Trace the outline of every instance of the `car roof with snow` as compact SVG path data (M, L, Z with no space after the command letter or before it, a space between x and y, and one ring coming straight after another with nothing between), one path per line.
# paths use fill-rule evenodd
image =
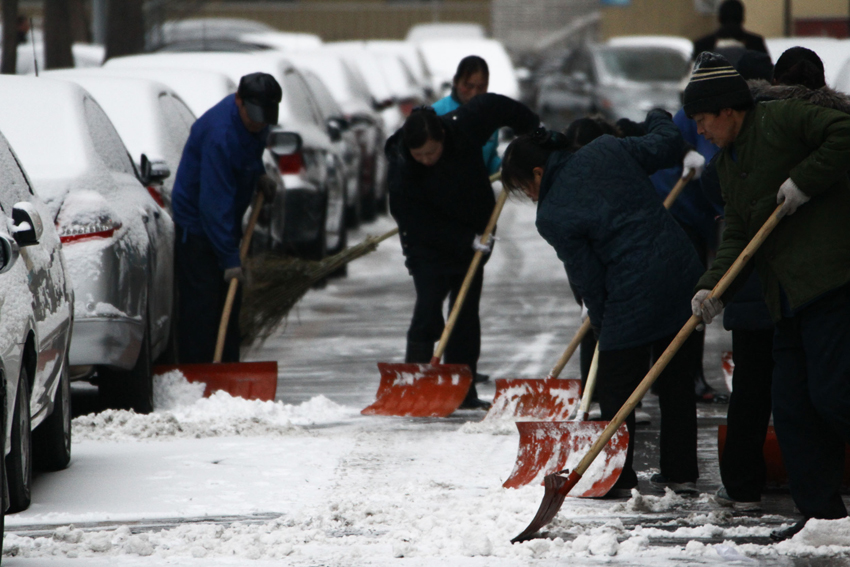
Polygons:
M604 44L613 47L627 47L631 48L650 47L664 47L677 50L682 53L685 59L690 59L693 52L693 42L686 38L677 36L657 35L637 35L633 36L620 36L611 38Z
M204 69L177 69L110 66L109 62L115 59L106 62L108 63L97 71L113 76L136 77L158 81L173 89L192 111L195 116L199 117L226 96L236 92L237 85L231 78L221 72Z
M165 84L142 78L112 76L100 73L90 73L85 69L45 72L44 76L74 82L90 93L107 114L123 140L133 160L138 164L143 152L151 160L167 160L171 167L176 167L183 146L172 142L174 127L187 132L195 118L185 105L185 117L176 110L172 111L173 101L165 102L165 97L173 97L180 100L179 96ZM176 120L182 121L182 127L172 123ZM175 149L180 145L176 160Z
M432 23L422 23L413 25L408 31L406 36L406 40L416 42L426 40L448 38L452 39L479 38L483 39L487 36L484 28L481 24L469 22L434 22Z
M260 54L205 52L194 52L192 53L160 53L113 58L109 65L118 68L143 67L147 68L196 69L206 69L223 73L237 84L242 76L255 72L263 72L273 75L283 88L283 98L279 107L279 123L283 125L293 122L308 122L310 109L299 108L301 101L291 96L286 87L284 77L293 70L294 66L278 54Z
M260 32L246 33L239 36L240 41L242 41L257 45L261 45L270 49L280 50L301 49L314 49L320 47L323 43L321 38L317 34L285 32Z

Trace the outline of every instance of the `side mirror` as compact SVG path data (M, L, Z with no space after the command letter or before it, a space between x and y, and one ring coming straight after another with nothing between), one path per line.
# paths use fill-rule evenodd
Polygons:
M16 241L11 237L4 235L0 235L0 274L7 272L13 267L19 256L19 247Z
M43 234L43 227L42 220L34 205L28 202L20 202L14 205L13 209L14 239L19 247L24 247L38 244Z
M140 176L139 180L144 186L148 186L151 182L151 177L152 169L151 162L145 154L142 154L140 159L139 176Z
M297 154L302 149L303 141L300 135L294 132L278 131L274 131L269 134L267 147L277 156Z
M342 138L342 131L334 121L329 120L326 126L327 132L329 137L332 142L339 142Z

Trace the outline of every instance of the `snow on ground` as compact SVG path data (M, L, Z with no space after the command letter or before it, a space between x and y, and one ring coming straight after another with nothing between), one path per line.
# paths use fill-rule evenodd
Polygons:
M544 492L538 484L514 490L502 489L516 459L518 436L511 421L480 422L481 412L459 412L449 420L364 417L359 412L372 398L378 378L374 363L401 349L412 291L395 242L351 266L348 280L308 294L286 330L251 352L251 359L277 358L285 367L283 394L296 403L247 401L219 393L207 399L176 372L157 379L156 411L147 417L116 410L75 418L73 460L68 470L37 476L31 509L7 517L3 563L7 566L148 566L152 565L255 566L479 566L630 565L634 566L748 564L770 565L845 564L850 554L850 521L813 522L791 541L767 545L769 531L788 523L788 517L769 513L736 516L717 506L707 494L692 499L644 491L624 500L568 499L541 538L512 546L509 541L532 520ZM489 262L482 316L487 326L483 350L495 376L544 376L578 323L578 310L563 303L568 289L554 255L533 232L533 209L512 205L500 222L500 253ZM527 281L538 295L519 293L510 285ZM367 228L378 234L391 225L385 220ZM369 315L390 329L380 336ZM574 376L575 360L564 374ZM649 472L641 470L642 487ZM480 389L491 395L492 384Z

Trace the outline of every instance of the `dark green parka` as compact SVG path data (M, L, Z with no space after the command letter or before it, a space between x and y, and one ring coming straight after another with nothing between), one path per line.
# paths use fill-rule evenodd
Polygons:
M846 174L850 166L850 115L797 100L783 100L759 103L747 113L736 141L722 150L716 160L725 206L726 229L714 263L698 282L697 289L710 289L715 285L775 209L777 191L789 176L812 200L800 206L793 215L783 218L755 255L755 263L772 317L776 322L781 318L780 287L784 290L792 311L828 292L850 282L850 183ZM735 290L734 286L724 297L725 304ZM748 274L743 274L737 281L744 281Z

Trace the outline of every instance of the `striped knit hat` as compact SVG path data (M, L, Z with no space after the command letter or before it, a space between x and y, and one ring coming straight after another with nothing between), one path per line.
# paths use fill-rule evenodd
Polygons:
M684 92L683 100L685 113L689 117L702 112L718 112L724 108L735 108L752 104L753 99L746 81L722 55L704 51L697 59L692 76Z

